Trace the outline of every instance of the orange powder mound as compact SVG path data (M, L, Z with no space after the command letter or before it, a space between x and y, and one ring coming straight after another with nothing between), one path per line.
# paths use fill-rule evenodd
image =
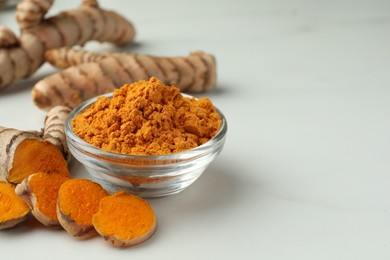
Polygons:
M216 134L221 124L221 120L214 106L208 98L202 98L198 99L183 97L176 86L166 86L156 78L152 78L148 81L140 81L129 85L125 85L114 91L113 98L102 97L83 113L78 115L72 120L73 132L87 142L105 151L133 155L160 155L174 153L194 148L206 142Z

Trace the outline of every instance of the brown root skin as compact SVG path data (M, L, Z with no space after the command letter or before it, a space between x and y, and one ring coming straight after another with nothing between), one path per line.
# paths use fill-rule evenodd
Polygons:
M29 217L30 209L28 205L16 195L15 191L15 187L11 184L0 181L0 230L7 229L14 227L19 224L23 222Z
M112 11L105 10L100 8L96 1L89 0L84 0L82 5L78 9L65 11L53 16L46 18L45 15L52 4L53 0L21 0L17 6L16 17L22 33L18 39L9 29L0 29L0 89L5 87L20 79L27 77L36 71L45 62L44 51L53 48L76 45L83 45L89 41L110 42L117 45L124 45L133 41L135 35L135 31L133 25L123 17Z
M52 213L56 213L56 199L58 191L60 186L68 177L61 174L49 174L40 172L30 175L21 182L21 183L17 185L15 191L17 195L27 203L30 207L32 213L37 220L46 226L53 226L55 227L60 226L57 215ZM32 184L33 178L38 178L42 179L38 182L38 186L36 181ZM57 179L56 181L50 180L51 177ZM33 187L30 185L36 185Z
M157 226L156 217L153 210L146 200L131 194L124 191L120 191L116 193L106 197L101 200L99 206L99 210L93 217L93 224L98 233L115 247L128 247L140 244L148 240L155 233ZM123 227L127 227L124 230Z
M9 229L14 227L27 220L28 216L28 214L25 215L14 219L7 220L9 221L0 222L0 230Z
M156 77L165 84L178 86L182 92L203 92L213 90L216 84L216 61L214 56L203 52L192 52L190 55L182 57L158 57L154 56L125 53L97 53L85 51L81 49L76 49L63 48L61 49L53 49L46 52L46 59L55 66L66 69L47 77L38 82L33 88L32 93L34 103L43 110L47 110L57 105L67 105L71 107L75 107L88 98L109 92L125 84L129 84L141 80L147 80L151 77Z
M66 106L56 106L49 111L46 116L44 123L43 135L42 138L57 146L64 156L64 157L68 164L72 158L72 156L67 145L65 131L65 124L68 117L71 111L71 108Z
M74 237L80 240L85 240L99 235L95 229L92 225L82 225L77 223L68 216L64 214L61 212L59 203L57 201L57 215L60 225L70 234Z

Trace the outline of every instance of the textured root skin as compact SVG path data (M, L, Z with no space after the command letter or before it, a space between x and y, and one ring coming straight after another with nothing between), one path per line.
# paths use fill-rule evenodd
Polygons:
M17 44L18 42L18 40L15 34L8 28L4 26L0 26L0 46L7 47L9 47Z
M39 171L52 172L60 172L69 176L70 174L67 167L67 164L63 156L57 147L49 142L43 139L38 132L26 132L10 128L0 127L0 149L0 180L12 183L19 183L26 177L31 174Z
M119 45L123 45L132 42L135 35L135 31L133 25L124 18L113 11L104 10L99 7L96 1L89 1L85 0L80 8L62 12L57 15L44 19L45 14L52 4L54 0L23 0L18 3L16 15L21 31L20 38L15 40L15 35L8 29L0 28L0 89L9 85L15 81L28 76L35 72L44 62L44 51L51 48L56 48L65 46L82 45L91 40L96 40L102 42L110 42Z
M161 57L123 53L95 53L79 50L58 49L46 52L46 59L55 66L58 66L66 69L45 78L37 83L32 90L33 101L40 109L47 110L57 105L66 105L72 107L79 105L82 101L95 96L109 92L125 84L129 84L141 80L147 80L152 76L160 79L164 84L177 86L184 92L199 92L210 91L215 87L216 81L216 61L213 55L201 52L194 52L185 57Z
M60 69L64 69L84 63L95 62L99 62L103 59L108 58L114 54L111 52L98 52L86 51L81 48L73 47L75 48L71 48L63 47L65 48L50 49L45 52L45 59L52 65Z
M18 218L9 220L4 222L0 222L0 230L9 229L14 227L23 222L27 219L29 214L27 214Z
M60 209L60 206L57 202L57 215L60 225L70 234L76 238L80 240L85 240L99 235L93 226L94 225L81 225L76 223L68 216L62 213Z
M71 111L71 108L64 106L56 106L48 112L44 121L43 138L48 141L57 146L64 156L65 160L69 163L72 158L72 156L67 145L65 131L65 124L68 117Z
M43 174L41 173L36 173L30 175L26 178L19 184L17 185L15 190L16 194L30 206L32 215L40 222L46 226L56 227L60 227L60 223L57 216L54 218L48 216L44 213L42 212L38 203L38 199L36 195L32 190L31 186L30 185L31 179L35 177L34 176L38 174ZM56 203L56 200L53 201L49 203ZM45 191L47 188L44 187Z
M7 229L14 227L19 224L23 222L28 218L30 211L30 210L27 204L26 204L18 197L17 196L15 192L15 187L11 184L10 184L0 181L0 199L4 200L5 201L0 201L0 205L2 206L6 206L5 204L6 202L7 204L8 198L10 202L12 199L12 204L6 207L10 206L9 210L15 210L15 207L19 207L20 211L18 215L13 217L6 220L4 220L4 219L0 221L0 230ZM8 212L2 212L5 214Z
M52 5L54 0L42 0L38 1L30 0L24 0L19 2L16 9L16 20L21 30L32 27L38 25L40 21L41 21L48 10Z

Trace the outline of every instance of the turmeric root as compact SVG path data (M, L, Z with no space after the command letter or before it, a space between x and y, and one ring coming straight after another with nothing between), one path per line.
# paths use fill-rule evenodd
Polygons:
M17 80L28 76L35 72L44 62L44 51L52 48L56 48L64 46L83 45L88 41L95 40L102 42L110 42L119 45L123 45L129 43L133 40L135 33L133 25L121 16L114 12L102 9L98 6L97 1L89 0L84 0L80 8L62 12L54 16L47 18L44 17L46 13L53 3L53 0L21 0L17 6L16 17L21 30L21 35L17 38L14 33L7 28L0 29L0 89L11 84Z
M59 191L57 203L57 213L58 219L61 225L68 233L81 240L89 238L98 235L98 234L92 224L92 216L97 212L100 200L104 197L108 195L107 191L101 187L101 185L90 180L84 179L69 179L63 183Z
M97 52L84 50L83 48L75 47L70 48L68 47L64 47L60 48L56 48L45 51L45 58L49 63L57 68L62 70L70 67L79 65L83 63L98 62L104 59L117 55L130 55L132 54L123 52L121 53L115 52Z
M66 69L47 77L40 81L33 87L32 94L34 103L40 108L46 110L58 105L67 105L71 107L75 107L83 101L94 96L108 92L125 84L129 84L141 80L147 80L153 76L159 78L164 84L178 86L182 91L193 92L197 92L208 91L214 88L216 81L216 63L215 59L212 55L201 52L194 52L186 57L160 57L145 55L125 53L93 53L81 50L73 49L59 49L46 51L46 59L51 63Z
M154 233L157 227L155 214L152 208L147 201L141 198L123 191L119 191L119 192L101 199L98 212L93 217L93 224L98 233L101 235L115 247L125 247L137 245L149 239Z
M46 226L59 226L60 224L57 217L56 208L58 192L61 185L70 177L59 173L52 174L43 172L39 172L30 175L26 178L19 184L16 187L16 194L28 204L32 210L32 213L37 220Z
M6 229L11 228L22 222L26 220L29 214L30 210L29 206L15 194L15 187L11 184L1 181L0 182L0 229Z
M71 108L64 106L56 106L51 109L47 114L44 121L43 138L44 139L52 143L58 147L64 156L65 160L69 163L72 157L66 142L65 128L65 124L68 117L71 111Z
M53 173L57 172L69 176L70 174L65 160L61 152L56 146L42 138L38 132L34 132L22 131L10 128L0 127L0 179L15 184L19 183L29 175L41 171L49 173Z

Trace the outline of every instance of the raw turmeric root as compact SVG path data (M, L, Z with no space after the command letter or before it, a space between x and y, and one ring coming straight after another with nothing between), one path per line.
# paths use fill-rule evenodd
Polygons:
M92 0L84 0L80 8L73 10L65 11L49 18L45 18L46 13L53 3L53 0L22 0L17 4L16 17L21 30L21 34L18 38L12 31L4 27L0 29L0 89L11 84L17 80L28 76L35 72L44 62L44 52L51 48L56 48L65 46L82 45L89 41L96 40L102 42L110 42L119 45L123 45L131 42L135 35L135 30L131 23L121 16L112 11L101 9L96 1Z
M0 180L6 181L15 184L19 183L29 175L41 171L49 173L60 173L69 176L70 174L65 160L61 152L56 146L42 138L38 132L32 132L22 131L10 128L0 127Z
M69 163L71 160L72 156L67 145L65 131L65 124L68 117L71 111L71 108L64 106L56 106L51 109L47 114L44 121L43 138L44 139L52 143L57 146L64 156L65 160Z
M119 192L101 199L98 212L93 217L93 224L98 233L101 235L115 247L125 247L137 245L149 239L154 233L157 227L155 214L152 208L148 202L141 198L123 191L119 191Z
M6 229L11 228L22 222L26 220L29 214L30 210L29 206L15 194L15 187L11 184L7 183L3 181L0 181L0 229Z
M102 188L100 184L94 182L86 179L69 179L63 183L59 191L57 203L57 213L58 219L61 225L68 233L81 240L89 238L98 235L98 234L92 224L92 216L97 212L100 200L109 194L108 192Z
M58 192L61 185L70 177L59 173L51 173L39 172L30 175L19 184L16 187L16 194L21 198L29 205L32 210L32 213L37 220L46 226L59 226L60 224L57 217L56 208Z
M164 84L178 86L182 91L189 92L200 92L212 90L215 86L216 82L216 63L215 59L212 55L201 52L194 52L185 57L160 57L145 55L125 53L97 53L89 52L78 49L65 49L54 49L46 52L46 59L55 66L66 69L47 77L40 81L33 87L32 94L34 103L41 109L47 110L57 105L67 105L71 107L75 107L83 101L89 98L108 92L125 84L129 84L141 80L147 80L153 76L159 78Z

